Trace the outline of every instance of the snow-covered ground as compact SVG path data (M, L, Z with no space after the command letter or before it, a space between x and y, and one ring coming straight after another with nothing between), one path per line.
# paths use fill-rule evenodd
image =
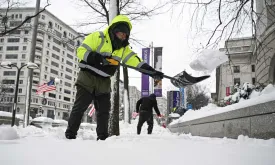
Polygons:
M82 164L103 165L168 165L172 164L195 165L273 165L275 161L275 139L266 140L252 139L243 136L239 136L238 140L226 139L194 137L190 135L182 135L172 134L166 129L155 125L152 135L147 135L146 132L147 125L143 125L142 135L136 135L136 119L133 124L127 125L121 123L121 136L108 138L106 141L95 141L96 135L94 131L88 130L80 130L77 140L68 140L64 138L65 127L61 127L55 128L49 127L41 129L32 126L25 128L20 127L0 126L0 165L7 165L75 165Z
M235 104L229 105L225 107L218 107L214 104L208 104L207 106L203 107L199 110L193 111L195 110L189 110L182 116L178 119L172 121L170 124L171 125L179 123L209 116L226 112L240 109L246 107L255 105L259 104L264 103L275 100L275 89L274 85L269 84L269 85L265 87L265 89L261 92L255 92L251 94L251 98L247 100L242 100L239 102Z

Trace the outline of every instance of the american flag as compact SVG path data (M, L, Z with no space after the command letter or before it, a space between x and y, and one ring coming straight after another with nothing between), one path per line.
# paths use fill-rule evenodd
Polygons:
M88 116L92 117L92 115L93 115L95 111L95 107L94 104L90 104L88 108L89 109L90 107L90 110L88 114Z
M44 92L53 91L51 90L56 90L56 86L54 84L54 80L51 80L47 83L43 83L45 84L38 86L38 88L36 94L42 94Z

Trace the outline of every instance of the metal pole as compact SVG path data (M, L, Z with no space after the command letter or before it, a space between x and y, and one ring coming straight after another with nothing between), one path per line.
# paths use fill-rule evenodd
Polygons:
M31 52L29 61L32 62L34 62L35 54L35 49L37 36L38 20L39 17L37 15L34 19L34 23L32 35L32 39ZM29 78L28 82L29 84L27 96L28 100L27 113L27 121L26 125L29 125L30 106L31 102L32 88L33 75L33 71L31 68L28 72L28 76ZM39 12L40 4L40 0L36 0L36 3L35 14Z
M58 86L56 82L56 90L55 103L55 109L54 116L54 120L56 120L57 106L57 100Z
M17 101L18 91L19 81L20 71L23 66L26 66L24 64L22 67L18 68L16 65L17 71L17 78L16 83L15 94L13 108L12 116L12 120L11 127L13 127L15 123L16 110L17 106Z
M150 64L155 70L154 65L154 53L153 55L154 51L153 41L151 44L151 64ZM154 93L154 80L155 79L151 78L151 94Z

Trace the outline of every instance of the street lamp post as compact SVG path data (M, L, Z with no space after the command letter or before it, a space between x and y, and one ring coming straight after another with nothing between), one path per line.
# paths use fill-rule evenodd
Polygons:
M28 69L34 69L38 68L37 64L29 62L28 63L23 65L20 67L17 66L17 65L7 61L5 61L0 64L3 68L5 68L10 69L14 67L17 69L17 75L16 84L14 100L12 115L12 121L11 126L13 127L15 123L15 119L17 104L17 98L18 92L19 80L20 72L23 67L27 66Z
M55 102L55 108L54 117L54 121L56 119L57 107L57 100L58 86L59 82L60 84L60 79L59 78L55 78L56 91Z

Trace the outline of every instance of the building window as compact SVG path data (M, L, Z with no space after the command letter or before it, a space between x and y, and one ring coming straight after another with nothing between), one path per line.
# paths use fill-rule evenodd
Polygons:
M239 86L240 84L240 78L234 78L234 85L238 84Z
M251 68L252 72L255 72L255 65L251 65Z
M7 42L10 43L20 42L20 38L8 38Z
M15 76L16 75L16 71L4 71L3 74L5 76Z
M46 54L49 55L49 51L47 51Z
M2 80L2 84L15 84L15 80Z
M23 84L23 80L19 80L19 84Z
M64 36L62 37L67 38L67 34L64 30L63 35Z
M58 71L57 71L53 69L51 69L51 73L56 74L54 75L58 75Z
M8 34L20 34L21 31L19 30L15 30L13 31L12 31Z
M73 56L69 54L67 54L67 57L73 60Z
M23 46L23 50L26 50L28 48L25 46Z
M47 79L47 75L44 75L44 79Z
M65 102L66 101L69 101L70 103L70 98L66 97L64 97Z
M240 73L240 66L233 66L233 69L234 73Z
M256 79L254 78L252 78L252 84L255 85L256 81Z
M67 64L71 66L73 66L73 63L67 60L66 63Z
M45 15L42 15L42 20L46 19L45 18Z
M69 80L72 80L72 77L68 75L65 75L65 78Z
M2 44L4 42L4 38L1 38L0 41Z
M19 50L19 46L7 46L6 49L8 51L14 51Z
M20 93L22 93L22 89L21 88L17 91Z
M48 28L52 29L52 22L49 22L48 24Z
M70 73L72 73L72 69L66 68L66 71ZM63 69L63 68L62 67L62 69Z
M64 93L69 94L71 94L71 91L70 90L64 89Z
M26 38L24 38L24 42L27 42L29 40Z
M26 55L27 54L22 54L22 59L25 59Z
M45 67L45 71L48 71L48 67Z
M54 46L53 47L52 49L58 52L60 52L60 49Z
M3 47L1 45L0 50L1 51L3 51Z
M59 64L53 61L51 63L52 66L59 67Z
M5 58L8 59L18 59L18 55L16 54L6 54Z
M30 32L27 30L25 30L25 34L28 34Z
M51 93L49 93L49 97L55 98L57 96L55 94Z

